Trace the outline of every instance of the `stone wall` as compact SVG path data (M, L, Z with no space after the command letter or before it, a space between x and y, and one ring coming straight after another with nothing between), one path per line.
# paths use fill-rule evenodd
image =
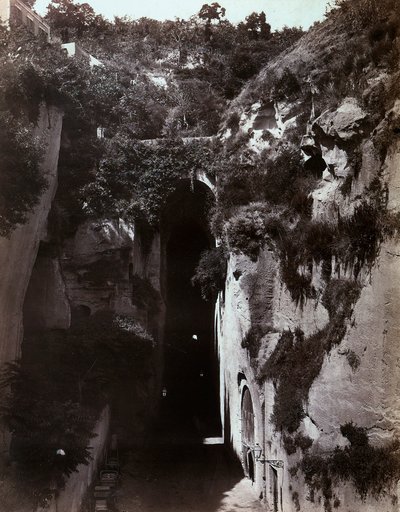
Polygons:
M41 168L42 172L48 183L48 187L40 199L39 203L29 217L28 221L14 230L9 239L0 237L0 364L14 359L19 355L23 332L22 321L23 305L25 296L40 243L46 236L47 219L57 186L57 170L62 124L62 113L54 107L48 107L42 106L35 134L45 145L45 153Z
M256 462L255 485L264 500L266 509L289 512L324 510L324 500L317 495L314 502L310 502L310 494L300 470L293 470L304 456L299 448L290 456L285 451L282 432L277 432L271 418L276 395L274 384L270 380L260 379L260 370L274 351L283 330L300 328L307 336L321 330L329 321L328 313L318 298L307 300L303 308L296 306L281 279L273 252L264 249L255 263L242 255L230 254L225 292L219 298L217 314L219 353L221 366L221 410L224 414L225 431L236 454L243 459L241 436L242 432L241 401L243 386L247 386L252 396L255 418L255 443L259 443L267 460L280 460L284 468L268 463ZM362 287L360 298L354 307L344 339L326 355L319 376L315 379L304 407L306 415L297 431L313 440L310 453L324 456L339 446L346 446L350 443L341 433L340 426L350 422L366 429L370 444L377 447L386 445L400 435L400 411L398 398L400 390L399 353L400 317L400 295L398 284L400 276L400 242L394 238L383 243L371 271L363 270L359 277ZM398 212L400 201L399 189L400 143L396 142L388 151L387 159L382 165L370 139L360 140L361 126L365 117L354 101L346 99L341 109L314 122L325 132L318 131L316 142L321 145L323 157L337 171L334 175L326 171L313 195L313 219L334 221L340 211L342 215L351 215L357 202L379 171L389 190L388 206L389 212ZM394 488L378 501L368 495L363 503L351 484L342 482L332 490L339 510L348 512L384 510L388 512L398 511L398 489ZM350 171L347 152L343 150L343 141L355 138L362 152L361 170L353 183L348 197L340 193L339 188ZM262 348L255 355L247 344L246 337L253 328ZM320 296L324 286L320 277L320 270L316 264L313 271L313 283ZM349 353L357 360L357 366L349 364Z

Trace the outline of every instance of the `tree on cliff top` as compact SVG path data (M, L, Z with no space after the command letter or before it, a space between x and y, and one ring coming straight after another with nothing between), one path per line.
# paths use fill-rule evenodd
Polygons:
M86 31L98 24L104 24L105 20L101 15L97 15L92 7L87 3L74 3L73 0L52 0L47 9L46 19L53 28L58 29L70 29L76 32L79 37Z
M220 22L225 15L226 9L216 2L209 4L204 4L198 14L198 18L205 20L207 24L211 24L213 20Z
M271 27L266 21L266 16L264 12L258 13L254 12L246 17L244 22L239 23L238 30L244 32L248 35L250 39L269 39L271 36Z

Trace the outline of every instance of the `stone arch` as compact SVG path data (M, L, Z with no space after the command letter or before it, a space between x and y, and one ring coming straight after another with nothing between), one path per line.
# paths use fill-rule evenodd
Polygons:
M200 288L192 284L191 280L202 253L215 247L216 241L209 227L208 213L215 200L213 192L209 185L198 179L182 178L177 184L174 191L170 194L161 213L160 230L161 274L161 291L166 307L166 317L163 335L164 348L162 362L162 381L168 388L170 410L174 409L174 417L182 423L187 422L187 418L193 418L204 437L220 436L221 431L219 370L219 363L215 347L214 328L215 304L202 298Z
M241 429L242 451L242 457L245 474L253 481L255 480L255 471L254 458L252 449L254 448L255 440L255 417L252 397L248 386L244 385L242 390L241 403Z

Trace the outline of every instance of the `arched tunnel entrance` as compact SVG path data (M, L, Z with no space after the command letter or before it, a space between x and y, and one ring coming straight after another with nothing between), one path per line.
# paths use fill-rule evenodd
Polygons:
M162 408L164 417L179 430L186 429L187 434L201 438L222 435L219 414L219 403L218 364L214 344L214 303L203 301L199 288L192 285L191 281L202 252L214 246L215 242L208 227L207 214L213 200L212 194L208 187L197 181L192 185L189 180L184 180L171 196L164 213L162 227L164 259L164 296L166 300L166 321L164 341L164 368Z

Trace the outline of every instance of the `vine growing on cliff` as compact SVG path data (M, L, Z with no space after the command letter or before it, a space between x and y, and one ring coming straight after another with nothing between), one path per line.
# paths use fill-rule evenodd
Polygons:
M361 289L360 285L356 281L331 279L328 284L323 295L322 301L329 313L329 321L327 326L313 334L306 336L299 328L294 332L289 330L283 332L273 352L258 376L259 380L270 379L275 383L276 391L272 420L277 430L292 433L298 429L301 421L305 417L304 405L308 398L308 394L312 384L320 372L326 354L342 341L347 329L347 324L352 314L352 307L357 302Z
M310 491L310 499L315 502L315 492L321 492L324 499L325 510L330 512L332 508L333 492L332 488L335 483L351 481L360 497L364 502L368 494L377 499L391 490L400 478L399 441L394 441L382 447L375 447L370 444L366 430L352 423L348 423L341 426L341 434L349 440L349 445L343 448L337 446L332 453L324 455L306 454L299 465L304 474L306 483Z

